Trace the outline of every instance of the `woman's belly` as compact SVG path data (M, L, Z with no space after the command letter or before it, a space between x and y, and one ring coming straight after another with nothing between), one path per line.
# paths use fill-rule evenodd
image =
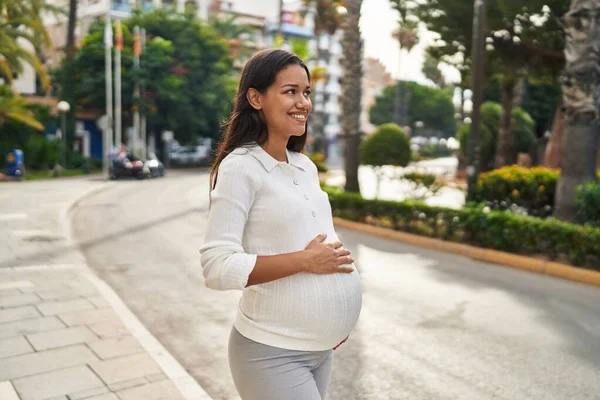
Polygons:
M356 324L361 311L362 295L358 273L356 269L351 273L322 274L301 273L266 284L253 286L245 290L240 305L240 311L254 328L280 337L284 340L312 343L317 346L322 345L323 349L332 348L348 336Z

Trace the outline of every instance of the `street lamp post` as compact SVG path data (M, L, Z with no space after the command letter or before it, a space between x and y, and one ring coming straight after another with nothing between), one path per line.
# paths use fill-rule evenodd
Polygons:
M480 135L481 115L480 110L483 97L484 73L485 51L486 0L474 0L474 7L473 34L472 59L473 103L471 118L471 134L469 158L467 167L468 185L468 189L467 200L473 200L474 190L480 170Z
M66 129L66 115L70 109L70 104L64 100L57 103L57 108L61 115L61 128L62 132L61 149L61 163L64 169L66 163L66 143L67 145L66 138L67 134Z

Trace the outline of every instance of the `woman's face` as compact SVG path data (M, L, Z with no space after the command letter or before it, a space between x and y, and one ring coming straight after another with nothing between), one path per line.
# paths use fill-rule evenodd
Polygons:
M289 139L290 136L301 136L305 133L307 120L309 114L312 108L312 104L310 98L310 85L307 74L304 68L296 64L292 64L279 72L274 83L263 94L257 93L260 98L260 109L262 112L269 131L269 136L275 135Z

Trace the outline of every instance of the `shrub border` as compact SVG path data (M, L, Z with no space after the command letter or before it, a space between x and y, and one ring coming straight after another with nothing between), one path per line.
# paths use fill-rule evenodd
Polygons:
M537 259L505 252L441 240L361 223L334 217L334 224L338 227L344 228L379 237L407 243L413 245L434 250L452 253L472 258L476 260L497 264L577 282L600 287L600 272L571 266L555 262Z

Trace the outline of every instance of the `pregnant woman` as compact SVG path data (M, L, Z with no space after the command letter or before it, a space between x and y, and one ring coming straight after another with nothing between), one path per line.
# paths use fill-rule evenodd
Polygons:
M347 339L359 317L362 301L359 277L349 253L339 240L334 229L328 196L321 190L316 167L302 152L307 138L307 119L311 110L309 70L300 58L286 51L277 49L259 52L250 59L243 69L233 111L230 117L211 172L211 187L208 229L200 253L206 285L215 290L244 290L229 341L229 364L234 382L242 400L324 400L331 374L334 350Z

